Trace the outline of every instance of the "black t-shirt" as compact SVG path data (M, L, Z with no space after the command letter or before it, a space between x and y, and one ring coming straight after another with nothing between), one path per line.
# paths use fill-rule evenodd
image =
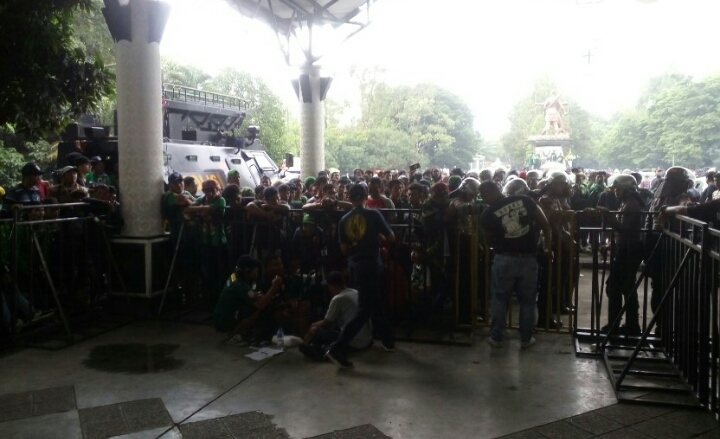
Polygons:
M597 203L597 206L604 207L611 211L619 211L621 203L617 198L613 192L609 191L604 191L600 196Z
M713 193L718 189L715 185L711 183L705 188L701 194L700 201L702 203L708 202L712 200L712 197Z
M339 241L346 244L348 248L348 260L353 262L379 260L380 234L387 235L391 234L392 230L380 212L373 209L367 209L360 207L356 207L341 218L338 228Z
M714 200L703 204L687 207L687 216L708 223L713 228L720 226L720 200Z
M492 245L497 253L509 252L514 253L535 253L537 249L537 225L534 218L535 211L539 206L530 198L523 195L516 195L498 199L483 212L480 218L482 227L492 234Z

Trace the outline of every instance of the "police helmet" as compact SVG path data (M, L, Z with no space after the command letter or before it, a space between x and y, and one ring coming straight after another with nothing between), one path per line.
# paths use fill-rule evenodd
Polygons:
M491 180L494 174L493 175L493 170L488 168L484 168L480 173L479 177L481 181L490 180Z
M520 178L516 178L506 183L503 189L503 193L508 196L521 194L525 194L529 192L529 188L527 184L524 180Z
M526 173L526 179L534 178L534 179L538 180L542 179L542 174L540 171L536 170L532 170Z
M468 177L463 180L457 189L468 194L475 195L479 193L480 182L474 178Z
M557 183L568 184L569 181L566 173L561 171L555 171L550 174L548 183L551 184Z
M679 166L673 166L666 171L665 176L666 180L684 180L688 181L692 179L692 173L686 168Z
M613 188L617 188L628 191L626 190L637 191L637 180L631 175L622 174L616 176L611 186Z

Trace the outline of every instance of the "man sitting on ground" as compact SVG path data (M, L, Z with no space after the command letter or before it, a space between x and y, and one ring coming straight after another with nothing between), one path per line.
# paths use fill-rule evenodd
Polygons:
M301 352L308 357L321 361L323 360L329 345L337 341L341 331L357 314L358 306L358 291L345 286L343 275L338 271L333 271L328 274L326 283L332 298L324 318L312 324L307 334L303 337L305 344L300 347ZM349 343L349 347L354 350L362 350L371 346L373 342L371 325L368 321Z
M282 286L282 279L278 275L272 280L271 287L265 294L259 294L252 290L251 285L258 279L261 262L247 255L239 257L235 270L226 283L218 299L212 314L212 318L214 325L218 331L226 332L230 336L229 343L235 345L244 346L255 337L251 331L255 330L261 336L274 328L274 321L271 304Z

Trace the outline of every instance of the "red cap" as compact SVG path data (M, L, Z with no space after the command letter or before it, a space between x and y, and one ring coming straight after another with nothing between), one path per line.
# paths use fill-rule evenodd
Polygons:
M218 184L215 180L209 179L211 180L207 180L203 181L202 186L202 190L216 189L219 188Z

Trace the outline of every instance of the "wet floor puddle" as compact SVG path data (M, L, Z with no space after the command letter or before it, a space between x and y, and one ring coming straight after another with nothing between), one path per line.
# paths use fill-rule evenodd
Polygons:
M183 365L185 361L173 358L173 353L178 349L180 345L164 344L157 344L151 345L139 343L132 344L114 344L97 346L92 349L88 358L83 361L83 365L88 368L111 373L140 374L157 373L177 369Z

